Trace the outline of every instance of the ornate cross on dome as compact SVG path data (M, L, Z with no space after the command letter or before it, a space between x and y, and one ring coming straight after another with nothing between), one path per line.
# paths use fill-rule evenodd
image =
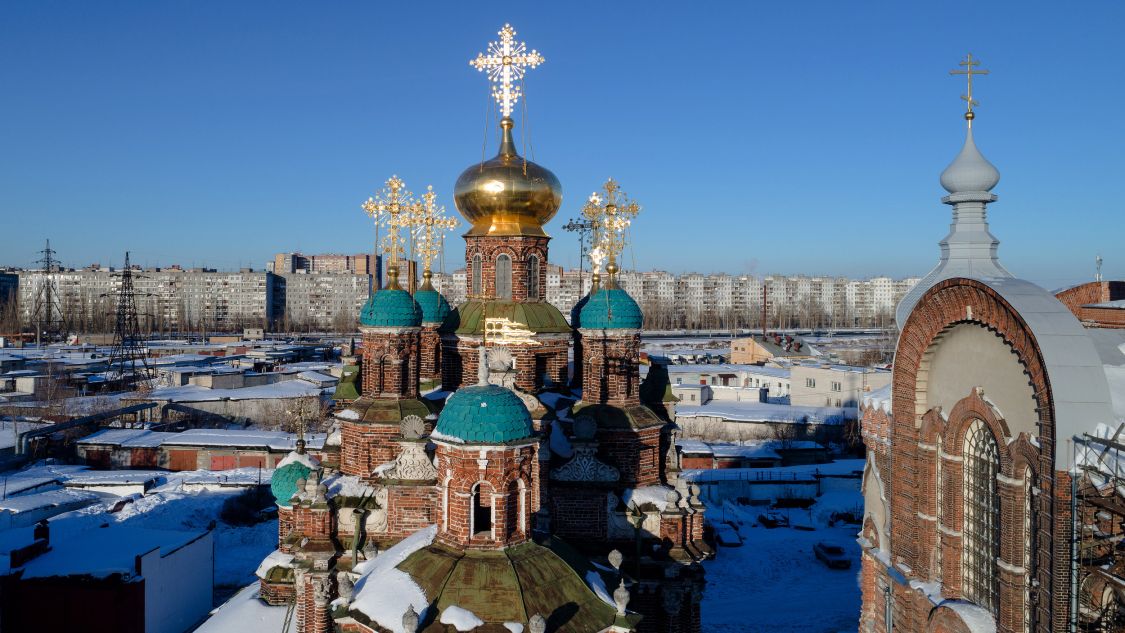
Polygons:
M965 117L971 127L972 120L975 116L973 112L973 107L979 104L972 96L973 75L986 75L990 72L984 69L975 69L982 62L973 59L971 53L968 53L963 61L959 62L959 66L964 67L964 70L952 70L948 72L952 75L965 75L967 79L967 94L961 97L967 104L967 109Z
M385 188L374 197L370 197L361 206L375 222L378 229L386 229L387 233L380 245L381 250L390 255L392 264L397 264L399 254L404 254L402 229L410 224L412 209L418 205L412 193L405 189L405 183L394 174L385 184ZM397 272L397 267L393 269Z
M625 231L630 225L633 218L637 216L641 208L639 204L627 198L614 179L609 178L603 186L605 197L596 192L591 195L582 211L582 215L594 225L594 245L609 259L605 270L612 276L616 271L616 258L623 251L626 244Z
M527 68L535 68L546 59L533 48L529 53L524 42L515 42L514 37L517 33L508 23L498 33L501 40L488 43L487 55L481 53L468 63L479 71L487 71L489 80L493 83L492 94L500 106L503 117L510 117L513 107L522 94L521 87L513 83L522 79Z
M434 258L439 252L441 241L441 230L453 230L460 224L456 219L445 216L445 207L436 204L436 196L432 186L428 186L426 193L421 196L422 200L412 207L409 221L413 235L414 243L414 249L422 261L423 265L423 275L428 279L427 274L431 272L431 264Z

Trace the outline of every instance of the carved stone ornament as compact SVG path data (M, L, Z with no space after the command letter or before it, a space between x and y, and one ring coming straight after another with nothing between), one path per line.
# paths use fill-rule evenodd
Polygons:
M383 477L387 479L414 481L424 481L436 479L438 473L425 449L425 444L420 442L403 442L401 445L403 450L396 459L393 467L383 473Z
M331 579L327 576L315 578L311 581L314 595L314 601L320 604L325 604L331 600Z
M344 572L337 572L337 583L339 596L347 602L350 603L354 594L354 583L349 574Z
M380 487L376 490L375 497L376 507L371 509L366 520L366 528L369 533L385 533L388 528L388 514L387 510L388 498L388 490L384 487Z
M547 626L547 621L543 616L537 613L529 619L529 633L545 633Z
M616 570L620 570L620 568L623 562L623 555L619 550L615 549L610 552L608 556L608 560L613 568Z
M630 593L626 588L623 578L613 593L613 598L617 611L617 616L624 616L626 613L626 608L630 599Z
M400 423L400 433L403 438L415 440L421 438L425 431L425 424L423 419L416 415L407 415Z
M419 623L419 615L411 605L407 609L403 615L402 620L403 630L407 633L416 633Z
M597 447L592 444L576 444L574 446L575 453L571 460L559 468L551 472L551 479L562 481L595 482L617 482L620 478L620 474L617 469L598 460L595 455Z

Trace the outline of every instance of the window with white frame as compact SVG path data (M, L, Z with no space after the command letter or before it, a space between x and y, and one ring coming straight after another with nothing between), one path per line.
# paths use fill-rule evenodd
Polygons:
M998 447L995 438L983 421L974 419L966 435L964 447L963 518L962 589L967 599L995 613L998 609L999 578L996 561L999 555L999 516L1000 506L996 486L996 476L999 471Z

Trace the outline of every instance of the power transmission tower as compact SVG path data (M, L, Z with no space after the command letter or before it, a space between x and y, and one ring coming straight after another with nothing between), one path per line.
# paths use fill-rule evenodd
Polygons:
M48 238L45 248L39 253L43 256L34 262L42 266L43 277L40 282L35 301L31 322L36 326L36 346L39 347L45 342L49 343L61 340L66 329L59 300L59 292L55 282L54 275L59 269L59 263L55 256L56 252L51 248Z
M106 379L106 383L122 389L125 385L143 384L147 386L154 375L153 369L147 365L147 353L141 339L135 292L129 252L126 252L123 271L116 275L121 280L116 294L117 298L114 341L109 358Z

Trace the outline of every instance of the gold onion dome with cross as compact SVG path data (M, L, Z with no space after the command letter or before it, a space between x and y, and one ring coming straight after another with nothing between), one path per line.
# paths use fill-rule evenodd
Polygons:
M527 68L535 68L545 60L536 50L527 51L525 43L514 41L515 32L509 24L499 31L500 41L490 43L487 54L480 54L469 63L482 72L486 72L493 85L492 93L498 104L503 117L500 122L501 139L499 152L492 158L470 166L461 174L455 185L454 197L457 210L472 225L466 236L545 236L543 226L554 217L562 203L561 183L551 171L520 156L513 137L514 122L510 115L515 104L522 95L522 78Z

